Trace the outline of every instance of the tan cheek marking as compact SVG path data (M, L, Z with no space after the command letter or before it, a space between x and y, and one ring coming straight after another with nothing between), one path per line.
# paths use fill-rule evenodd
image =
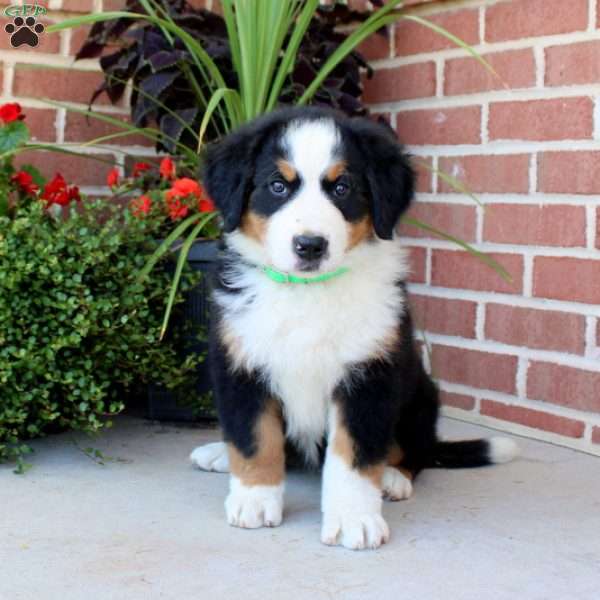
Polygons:
M356 222L352 223L347 223L348 238L347 251L348 251L364 241L373 237L373 230L371 218L367 216Z
M295 168L287 161L281 159L276 162L276 164L280 172L286 180L286 181L291 182L295 181L297 178L297 173Z
M349 467L353 468L355 457L354 443L347 429L342 422L338 421L332 445L332 451L342 459ZM368 478L377 488L381 488L382 484L382 480L385 464L384 462L359 469L358 472L361 476Z
M267 223L267 219L251 211L247 211L242 217L240 225L240 230L247 236L261 243L263 243L266 236Z
M275 401L270 401L262 414L257 421L255 429L255 436L257 448L253 456L249 458L244 457L232 444L228 444L231 473L240 479L245 486L266 485L278 485L284 480L285 470L284 439L282 419L279 407Z
M347 164L345 161L340 161L333 164L327 169L326 174L326 178L331 182L336 180L345 172Z

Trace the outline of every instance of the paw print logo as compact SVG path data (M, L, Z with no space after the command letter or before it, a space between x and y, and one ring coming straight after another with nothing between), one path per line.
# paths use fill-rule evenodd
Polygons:
M41 23L36 23L36 19L30 16L25 19L19 16L14 18L13 23L8 23L5 27L5 31L11 35L10 41L11 45L15 48L25 44L35 48L39 44L39 35L44 32L45 28Z

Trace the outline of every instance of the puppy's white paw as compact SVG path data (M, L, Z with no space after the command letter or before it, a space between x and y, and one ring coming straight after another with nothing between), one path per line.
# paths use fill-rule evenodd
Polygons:
M229 472L229 460L227 446L224 442L216 442L207 444L194 449L190 456L190 461L203 470L221 472Z
M283 484L272 486L245 486L235 477L231 477L230 492L225 502L225 506L228 523L233 526L244 528L275 527L281 524L283 508Z
M401 471L393 467L385 467L383 475L382 484L383 495L388 499L394 501L407 499L412 495L413 489L411 480L404 475Z
M386 522L379 513L366 514L338 513L330 512L324 514L321 535L321 541L328 545L341 545L352 550L377 548L388 541L390 536L389 528Z

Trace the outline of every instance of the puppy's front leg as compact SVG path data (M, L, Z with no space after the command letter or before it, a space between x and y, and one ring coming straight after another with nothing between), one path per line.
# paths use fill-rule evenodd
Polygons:
M344 416L339 406L335 404L330 409L328 444L323 473L322 507L323 517L321 540L324 544L333 545L339 544L351 549L376 548L389 540L389 528L382 516L382 479L385 463L384 459L361 465L357 461L357 445L361 442L353 437L345 423Z
M285 465L283 425L278 405L273 401L268 401L257 418L252 431L253 439L250 449L234 436L229 435L228 449L231 475L230 480L230 492L225 503L227 518L230 525L246 528L271 527L280 525L282 521Z

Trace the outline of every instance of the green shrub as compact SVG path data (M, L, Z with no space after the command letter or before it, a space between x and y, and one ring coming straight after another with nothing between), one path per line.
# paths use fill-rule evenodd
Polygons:
M0 217L0 460L16 459L20 461L27 448L25 440L51 432L69 429L94 432L108 423L108 418L123 409L125 394L133 394L150 381L180 391L193 390L195 368L202 357L192 354L182 360L182 353L190 333L183 325L171 327L167 338L158 344L158 339L172 276L165 267L156 269L141 283L136 283L136 275L156 246L152 241L157 221L136 218L115 204L104 201L82 203L76 211L73 206L65 217L53 218L42 202L35 201L21 205L13 218ZM176 304L181 302L183 293L197 282L197 275L186 267Z

